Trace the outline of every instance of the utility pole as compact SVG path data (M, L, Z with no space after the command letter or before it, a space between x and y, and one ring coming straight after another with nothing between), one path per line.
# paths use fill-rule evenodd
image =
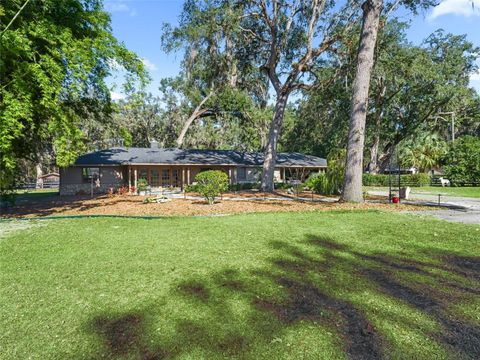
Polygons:
M434 114L434 118L439 118L447 122L449 121L449 120L441 116L442 115L449 115L451 116L450 123L451 121L451 140L453 144L455 140L455 112L451 111L452 112L440 112L435 115Z

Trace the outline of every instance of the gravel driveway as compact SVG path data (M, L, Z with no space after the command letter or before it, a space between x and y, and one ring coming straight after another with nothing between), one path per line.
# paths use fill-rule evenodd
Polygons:
M440 209L421 211L407 211L409 213L432 216L444 220L469 224L480 224L480 198L456 197L455 196L441 195L440 198L440 205L445 206L445 209ZM438 195L430 194L414 193L408 201L403 201L403 203L411 203L429 205L439 205L439 199ZM388 196L388 192L385 191L376 190L368 192L373 195Z

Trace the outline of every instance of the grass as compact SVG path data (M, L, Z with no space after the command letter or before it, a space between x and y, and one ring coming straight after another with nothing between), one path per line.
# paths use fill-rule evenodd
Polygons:
M454 359L478 358L480 335L480 259L473 256L480 253L479 227L424 219L408 215L358 211L354 212L291 213L254 214L203 218L128 219L102 218L93 219L31 220L28 228L9 232L0 237L0 351L2 359L64 359L114 358L119 359L218 359L222 358L269 359L373 359L377 358ZM8 222L10 229L18 223Z
M412 194L427 194L436 195L440 194L444 195L464 197L480 198L480 187L448 187L427 186L423 187L411 187ZM376 191L388 191L388 187L372 187L365 187L364 186L365 190Z
M438 194L465 197L480 198L480 187L435 187L430 186L426 187L422 187L414 190L414 192L423 193L428 193L437 195Z
M45 198L49 198L55 196L57 196L59 193L58 189L34 189L32 190L17 190L16 193L15 201L18 202L28 201L33 200Z

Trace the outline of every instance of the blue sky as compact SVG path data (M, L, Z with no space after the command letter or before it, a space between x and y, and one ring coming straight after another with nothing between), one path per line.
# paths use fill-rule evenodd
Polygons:
M143 60L153 80L148 89L152 94L159 94L158 87L161 78L173 76L178 73L182 54L165 54L162 50L160 44L162 24L166 22L176 24L182 9L183 0L105 0L105 9L111 13L112 19L112 26L114 34L120 41L124 42L129 49L135 51ZM455 34L467 34L468 39L476 45L480 47L480 0L473 0L476 6L472 9L471 0L442 0L438 6L414 17L410 15L404 16L403 20L411 19L412 25L408 32L409 40L417 44L434 31L440 28ZM471 83L480 93L480 74L474 74L471 78ZM112 99L122 98L121 88L117 86L112 91ZM111 79L110 84L120 83L121 73L115 79Z

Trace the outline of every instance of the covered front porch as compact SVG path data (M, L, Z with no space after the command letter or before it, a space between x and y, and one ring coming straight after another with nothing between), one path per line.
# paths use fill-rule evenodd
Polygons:
M253 183L259 181L262 169L261 167L247 166L216 166L188 165L166 165L146 164L144 165L128 165L127 168L128 187L138 189L138 179L145 179L150 189L175 189L184 190L185 186L189 185L195 182L195 176L202 171L213 170L219 170L224 172L228 175L230 184L247 183ZM303 182L306 177L311 173L325 171L321 168L293 167L279 167L275 169L275 182L285 182L289 180L299 180Z

